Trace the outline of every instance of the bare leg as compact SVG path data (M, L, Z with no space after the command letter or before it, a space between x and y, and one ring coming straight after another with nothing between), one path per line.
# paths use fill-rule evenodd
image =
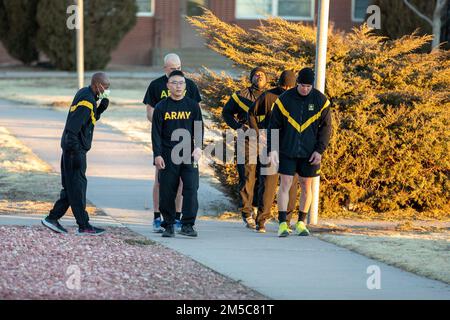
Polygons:
M309 211L312 201L312 182L313 178L309 178L301 177L299 179L299 183L301 190L299 209L302 212L306 213Z
M277 198L279 212L286 212L289 200L289 192L292 184L293 178L293 176L286 175L280 174L280 185L278 193L278 200Z

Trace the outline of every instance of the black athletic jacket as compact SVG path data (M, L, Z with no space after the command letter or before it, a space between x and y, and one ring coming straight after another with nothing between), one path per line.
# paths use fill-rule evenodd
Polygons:
M279 152L286 156L293 158L309 158L315 150L322 155L329 143L332 128L330 102L320 91L313 89L308 96L301 96L298 92L296 87L288 90L279 97L276 101L269 121L267 142L269 150L271 151L271 129L280 129L279 136L280 148Z
M79 152L86 152L90 150L93 137L94 127L100 116L97 111L97 98L95 94L89 86L79 90L75 96L72 102L61 141L61 147L64 151Z
M172 141L172 135L175 130L180 129L185 129L189 132L191 141L191 153L195 147L203 148L203 120L201 110L197 102L185 96L182 100L173 100L170 96L156 104L153 116L152 129L152 141L154 157L155 158L164 154L170 156L170 152L180 141ZM194 131L194 125L195 121L201 121L201 132L195 132ZM197 133L197 136L193 135Z
M253 87L249 87L237 92L233 94L225 105L222 111L222 115L225 121L232 129L236 130L242 127L243 125L248 123L248 112L250 108L253 103L263 92L262 90L259 90Z

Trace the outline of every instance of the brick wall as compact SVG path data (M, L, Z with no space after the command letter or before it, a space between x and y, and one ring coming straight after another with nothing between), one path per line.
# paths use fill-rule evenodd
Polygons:
M141 65L150 64L152 60L152 51L155 45L155 39L154 35L155 31L155 19L152 17L138 17L136 25L122 40L118 46L113 52L111 58L112 58L111 63L116 64L136 64Z
M351 18L352 14L351 10L352 4L352 0L330 0L330 22L334 24L335 28L340 30L349 31L355 26L360 24L352 22ZM230 0L226 1L220 0L210 0L210 8L218 17L224 21L234 23L246 29L256 27L260 22L259 20L237 19L236 20L235 13L236 0ZM318 1L316 0L315 15L315 20L317 23L318 7ZM313 22L304 22L308 24Z
M152 58L156 51L160 52L166 49L180 48L180 0L155 0L155 12L153 17L139 17L136 25L124 38L113 52L111 64L120 64L147 65L152 64ZM209 8L221 19L230 23L235 23L244 28L247 29L256 27L260 22L259 20L252 20L236 19L235 14L235 10L236 0L209 0ZM330 19L336 29L350 31L352 27L359 25L351 21L351 4L352 0L332 0L330 3ZM15 62L6 52L0 43L0 63L11 63ZM315 14L317 18L317 4L317 0Z
M156 22L158 25L158 32L157 32L160 36L160 48L175 48L179 47L180 41L179 37L180 29L180 0L155 0L155 14Z

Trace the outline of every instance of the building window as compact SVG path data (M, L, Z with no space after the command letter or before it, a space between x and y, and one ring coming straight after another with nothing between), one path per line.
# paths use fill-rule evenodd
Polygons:
M145 16L143 17L153 16L154 14L154 4L155 0L136 0L137 8L138 6L138 11L137 16Z
M263 19L269 16L277 16L289 20L314 20L314 0L236 0L236 18L243 19Z
M369 2L371 1L367 0L352 0L352 21L357 22L362 22L365 20L366 14L367 9L370 3Z

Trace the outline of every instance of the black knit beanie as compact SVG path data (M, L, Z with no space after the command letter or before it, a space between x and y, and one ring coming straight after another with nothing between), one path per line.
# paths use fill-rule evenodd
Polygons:
M304 68L298 73L297 83L304 84L313 85L314 83L314 77L315 79L314 71L310 68Z

